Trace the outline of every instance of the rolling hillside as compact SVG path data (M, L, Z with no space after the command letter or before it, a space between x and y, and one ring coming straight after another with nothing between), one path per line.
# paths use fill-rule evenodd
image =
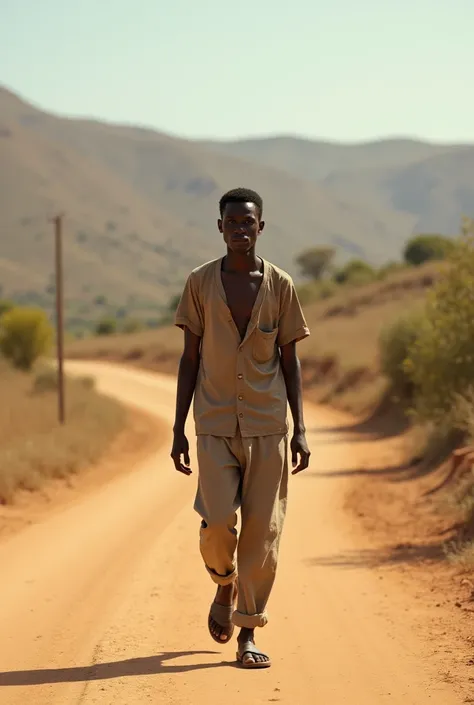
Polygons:
M7 89L0 89L0 283L5 293L30 291L33 298L40 292L42 300L51 298L52 256L52 227L48 220L58 209L66 213L65 250L68 298L81 303L84 316L96 296L103 294L117 305L141 302L142 307L159 310L178 289L190 268L223 252L216 224L218 199L226 189L245 184L259 191L264 197L267 228L261 240L261 253L298 277L293 258L300 250L311 245L331 244L338 248L340 261L354 255L378 263L399 257L404 241L416 230L456 231L462 213L474 213L474 148L434 144L406 139L381 141L357 145L332 144L289 137L244 140L231 143L197 142L177 138L149 129L51 115L31 105Z
M66 267L69 296L87 300L103 292L119 303L133 296L163 304L176 291L190 267L219 254L223 249L215 226L218 199L226 189L244 184L259 190L265 199L267 228L261 244L261 253L296 275L292 259L300 249L315 244L332 243L339 248L341 258L357 255L378 262L397 256L412 227L413 216L394 213L377 205L373 209L333 194L325 187L273 167L222 154L203 145L171 137L148 129L55 117L39 110L4 88L0 92L1 229L0 234L0 282L6 291L48 289L52 273L51 228L46 219L59 209L66 212Z
M341 144L312 141L294 137L276 137L228 142L205 142L206 147L236 157L245 158L280 169L323 186L339 198L365 207L371 210L380 209L385 213L410 216L415 232L441 232L447 234L458 233L461 214L474 215L474 145L442 145L407 139L390 139L361 144Z

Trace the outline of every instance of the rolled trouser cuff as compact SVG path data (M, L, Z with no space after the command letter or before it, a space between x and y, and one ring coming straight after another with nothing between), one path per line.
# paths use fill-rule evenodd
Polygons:
M268 622L268 616L266 612L251 615L245 614L236 610L233 614L232 620L234 625L240 628L252 629L266 626Z
M237 572L235 569L229 574L224 576L217 573L206 565L206 569L214 583L220 586L226 586L232 583L236 580L237 576Z

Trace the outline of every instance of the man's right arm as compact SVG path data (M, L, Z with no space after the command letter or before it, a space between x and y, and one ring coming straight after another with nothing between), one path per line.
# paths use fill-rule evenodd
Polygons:
M185 425L195 390L200 362L201 337L192 332L189 328L185 326L184 331L185 335L184 350L179 364L176 405L175 421L173 429L174 438L171 456L174 462L176 470L187 475L191 474L188 441L185 434ZM183 456L184 463L181 459Z

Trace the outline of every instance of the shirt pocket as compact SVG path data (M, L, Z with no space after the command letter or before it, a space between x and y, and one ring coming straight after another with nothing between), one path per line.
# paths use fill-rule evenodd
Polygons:
M253 358L259 363L265 363L273 359L275 354L276 340L278 333L278 327L270 331L264 331L259 328L256 328L253 343Z

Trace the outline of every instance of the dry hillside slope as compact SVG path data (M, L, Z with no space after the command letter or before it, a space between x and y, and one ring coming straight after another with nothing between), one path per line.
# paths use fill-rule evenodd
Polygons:
M357 172L362 169L383 168L407 165L425 158L452 151L452 147L448 145L436 145L422 141L406 139L389 139L357 144L347 144L318 141L289 136L258 138L229 141L208 141L201 143L208 148L237 157L257 161L275 168L284 169L297 176L303 177L309 180L319 182L332 174L342 172Z
M294 254L309 245L332 243L340 248L341 257L362 256L378 263L398 254L411 229L412 217L338 197L324 187L276 168L220 153L197 143L170 137L148 129L57 117L37 109L6 89L0 89L0 141L1 187L0 279L6 290L48 287L52 268L50 230L45 218L58 208L67 212L66 251L69 296L87 299L104 292L119 303L132 294L163 303L172 295L191 266L216 256L222 249L215 225L217 201L224 190L244 183L262 192L266 205L268 234L262 239L261 252L295 275Z
M286 170L290 174L321 184L339 198L367 206L373 213L378 209L385 213L404 214L416 232L429 231L449 233L457 233L461 214L474 214L474 148L470 145L435 144L417 140L403 139L390 139L358 144L334 144L291 137L276 137L225 142L205 142L207 147L234 156L247 158L259 163Z

